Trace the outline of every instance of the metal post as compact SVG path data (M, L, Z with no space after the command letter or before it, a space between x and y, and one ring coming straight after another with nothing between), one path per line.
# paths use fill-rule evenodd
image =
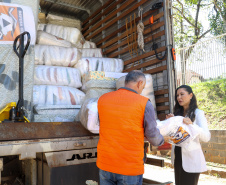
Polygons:
M166 58L167 64L168 81L169 97L169 102L170 112L174 111L173 110L174 104L174 94L175 88L173 76L172 70L173 72L173 62L171 57L171 53L169 45L173 44L171 42L173 39L174 38L170 39L171 38L170 33L171 28L170 25L170 10L169 1L171 0L164 0L164 9L165 27L166 38L167 54L167 60Z

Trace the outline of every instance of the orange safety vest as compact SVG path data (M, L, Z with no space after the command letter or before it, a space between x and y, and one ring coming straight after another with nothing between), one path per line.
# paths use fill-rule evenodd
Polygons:
M113 92L107 93L101 96L98 101L98 110L99 114L100 124L99 136L100 136L97 148L97 166L102 170L123 175L130 175L134 176L144 174L144 164L143 160L144 156L144 114L146 105L148 98L144 97L129 90L124 89L120 89Z

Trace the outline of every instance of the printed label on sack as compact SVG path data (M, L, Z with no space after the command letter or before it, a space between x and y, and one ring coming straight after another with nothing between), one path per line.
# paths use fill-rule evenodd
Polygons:
M171 137L172 135L172 139L171 139L174 144L179 144L183 142L189 138L190 136L190 134L186 131L180 126L181 127L178 127L176 132L170 134Z
M22 8L18 7L8 6L0 5L0 41L14 41L14 40L17 36L25 31L24 27L24 23L23 12Z

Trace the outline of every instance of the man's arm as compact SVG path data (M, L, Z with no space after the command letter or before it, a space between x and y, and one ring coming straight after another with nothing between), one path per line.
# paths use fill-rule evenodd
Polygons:
M144 119L144 134L147 139L150 143L151 145L158 146L162 145L164 142L164 138L160 133L159 129L157 128L157 124L155 118L155 113L154 108L151 103L152 102L148 101L145 108Z

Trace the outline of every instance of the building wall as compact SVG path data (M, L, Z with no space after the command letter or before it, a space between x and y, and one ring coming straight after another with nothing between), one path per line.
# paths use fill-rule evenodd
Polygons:
M211 130L211 140L207 143L202 143L202 146L203 152L205 156L206 161L211 162L219 163L222 164L226 164L226 130Z

